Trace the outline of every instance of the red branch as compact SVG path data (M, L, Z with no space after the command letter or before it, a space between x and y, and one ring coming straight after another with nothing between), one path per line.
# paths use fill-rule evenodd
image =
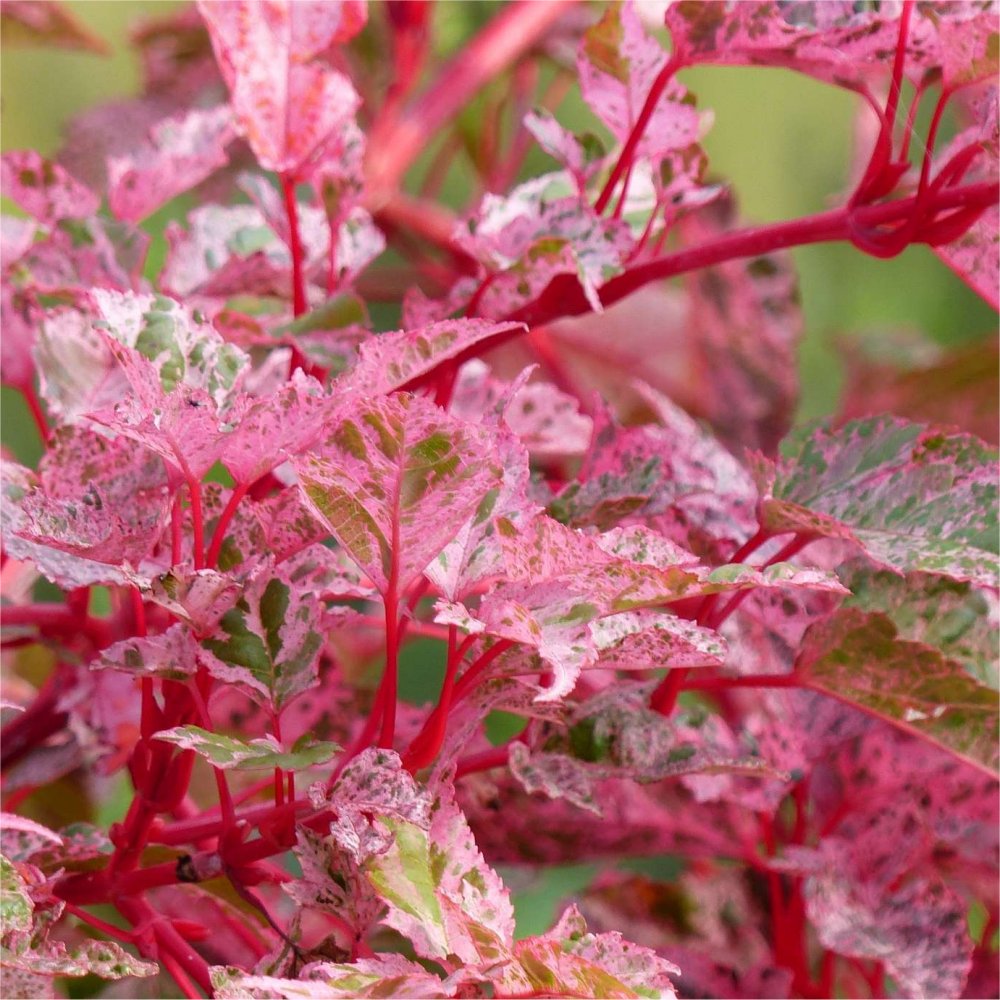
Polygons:
M406 170L426 147L430 136L453 117L483 86L494 80L542 37L552 24L571 7L573 0L533 0L508 5L444 67L430 88L398 119L384 119L376 124L369 137L367 201L370 207L379 208L398 187Z

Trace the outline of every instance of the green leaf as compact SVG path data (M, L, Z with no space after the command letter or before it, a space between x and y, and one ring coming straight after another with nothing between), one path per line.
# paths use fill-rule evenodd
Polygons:
M33 904L27 891L27 885L10 860L0 854L0 928L5 936L12 932L22 932L29 931L32 925Z
M323 610L315 596L277 577L263 578L251 582L238 602L222 616L216 634L201 641L202 658L212 675L231 683L239 684L249 696L279 709L291 699L316 683L316 663L324 641L319 625Z
M857 542L877 564L900 572L921 571L996 586L999 532L996 452L969 435L952 434L887 416L850 422L838 430L820 428L787 447L785 460L776 466L762 460L757 471L761 493L760 515L762 526L770 530L840 538Z
M967 583L921 573L909 573L904 578L887 571L873 571L860 562L840 568L839 575L853 595L845 601L845 606L884 614L892 620L901 639L923 643L937 649L948 658L959 663L970 676L995 690L999 689L996 632L993 624L995 599Z
M341 748L337 743L313 740L305 733L287 751L274 737L268 736L246 742L190 725L186 725L159 732L154 738L173 743L182 748L193 750L219 769L268 770L278 768L295 771L324 763L332 758Z
M861 708L904 729L924 737L993 774L998 764L997 730L1000 713L996 692L969 675L960 664L929 645L901 639L893 622L887 615L846 608L808 628L795 669L802 671L806 685Z

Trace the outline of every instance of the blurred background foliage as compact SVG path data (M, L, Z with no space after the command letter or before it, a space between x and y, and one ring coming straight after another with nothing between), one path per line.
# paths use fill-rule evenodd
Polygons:
M746 222L769 222L823 211L843 199L851 174L858 101L851 94L786 71L754 68L714 68L683 72L681 80L697 95L699 106L713 110L715 122L704 141L714 176L732 184ZM947 349L990 340L996 333L996 315L925 247L910 248L893 261L875 260L846 245L819 245L793 250L800 277L806 333L801 351L802 397L800 420L834 413L843 379L840 346L865 343L892 363L898 331L906 331ZM29 147L51 155L59 148L64 127L78 112L103 102L139 93L139 64L128 46L128 28L144 17L162 16L181 5L173 0L69 0L65 6L111 46L109 56L55 49L5 46L1 68L0 141L4 150ZM551 924L558 900L588 884L597 868L576 864L538 872L503 870L515 894L519 935L539 933ZM436 6L435 43L441 56L455 51L498 7L497 2L445 1ZM2 439L21 461L34 462L40 446L18 393L4 388ZM418 704L433 696L441 672L433 651L414 647L406 652L403 674L404 697ZM443 198L457 208L472 185L472 166L459 156L443 190ZM190 203L182 199L143 223L154 238L152 274L162 258L162 230L168 218L180 218ZM568 127L593 128L595 124L577 95L569 94L557 114ZM652 878L670 878L678 869L668 858L639 863ZM480 98L461 120L463 129L478 127L487 98ZM551 169L551 161L538 151L525 162L528 173ZM112 812L128 803L125 782L110 807ZM378 322L399 313L372 310Z

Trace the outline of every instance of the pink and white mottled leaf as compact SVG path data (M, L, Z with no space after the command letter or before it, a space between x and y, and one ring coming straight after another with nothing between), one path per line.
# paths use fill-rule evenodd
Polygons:
M149 235L128 223L101 216L91 216L81 219L61 219L45 239L34 243L19 260L18 279L22 287L43 294L59 295L61 299L78 298L91 289L129 290L144 287L142 272L150 242Z
M277 237L258 208L250 205L221 206L210 204L198 207L188 214L186 230L174 223L167 226L168 257L160 277L160 286L170 294L181 297L197 294L223 297L238 293L285 294L289 291L291 260L286 244Z
M138 449L124 439L107 439L87 427L69 426L58 429L35 474L27 474L33 487L16 502L17 535L86 559L117 565L128 563L137 567L151 552L164 530L169 516L170 492L162 462L152 454Z
M273 393L261 399L242 397L227 416L227 423L234 425L222 443L220 460L238 484L249 484L293 455L301 451L321 435L328 416L336 407L339 399L326 393L320 383L297 370L291 379Z
M0 844L3 856L11 861L25 861L31 858L41 850L49 850L58 849L63 843L61 836L47 827L30 819L8 812L0 812Z
M233 607L240 594L240 583L229 575L209 569L197 570L176 566L166 572L149 579L137 574L131 581L145 592L148 599L158 604L189 624L198 636L208 635L214 631L223 615Z
M528 456L518 439L502 424L493 428L493 454L501 462L502 480L498 487L488 491L469 520L455 532L454 538L425 570L426 575L448 599L453 599L476 585L501 572L502 566L501 552L494 526L495 518L503 516L513 523L519 523L537 513L538 507L528 499L530 472Z
M962 664L924 643L900 639L893 621L882 613L867 613L849 607L812 626L805 635L797 664L808 686L831 695L934 742L993 774L1000 763L1000 750L995 742L1000 710L996 691L964 671Z
M725 660L726 642L718 633L676 616L645 610L619 614L593 622L591 632L599 654L598 666L623 670L643 670L671 667L721 666Z
M887 973L898 983L902 995L922 999L960 995L970 967L972 949L966 928L966 904L941 882L920 879L879 898L830 871L806 879L805 898L808 915L824 946L840 954L884 962Z
M898 572L923 571L995 586L997 573L997 480L995 452L976 439L886 416L850 422L835 432L821 428L786 445L784 460L777 465L761 461L758 474L762 497L760 511L762 525L771 530L839 538L857 543L874 562Z
M662 423L621 429L605 409L596 413L593 440L576 480L565 487L548 506L551 514L559 520L577 526L612 527L626 517L656 518L655 527L674 542L718 561L753 534L755 524L754 509L756 494L750 475L724 447L677 406L645 386L641 392Z
M844 604L866 612L884 614L894 623L900 639L934 647L951 660L958 662L970 676L994 689L999 689L994 622L996 615L996 597L990 591L974 588L969 584L927 574L913 573L902 576L886 571L874 571L858 561L840 568L837 573L852 593Z
M2 256L4 267L7 268L23 255L32 244L39 229L38 224L32 220L3 213L0 217L0 256Z
M76 309L62 308L44 313L38 328L38 342L35 351L42 395L50 412L57 420L74 423L85 415L115 403L121 399L127 388L127 383L103 337L94 328L87 314Z
M114 669L142 676L156 676L178 680L191 676L197 671L198 644L190 628L185 623L176 623L159 635L132 637L115 643L103 650L100 655L91 665L91 669Z
M490 462L491 442L486 429L462 424L418 397L401 394L386 398L350 400L318 452L293 460L307 505L384 594L391 584L402 590L437 556L454 534L454 525L473 515L488 490L499 482L501 469Z
M350 39L364 24L367 14L366 5L355 0L335 5L318 0L280 1L264 5L237 0L226 4L199 2L199 10L208 27L218 64L230 91L233 108L241 129L263 168L281 173L294 173L307 163L337 129L352 117L360 101L349 80L319 58L332 46Z
M606 152L599 137L591 132L579 137L563 127L547 109L540 108L528 113L523 120L524 127L531 133L542 148L573 176L579 194L584 195L589 181L602 165Z
M619 932L596 934L588 933L586 922L574 905L565 911L554 928L547 934L521 941L515 946L514 961L504 966L495 981L498 989L506 993L529 994L543 992L559 995L616 998L657 998L675 1000L677 996L670 977L680 974L680 970L653 950L624 940Z
M601 19L586 32L577 59L581 90L585 100L620 142L624 142L632 131L655 80L669 59L659 43L646 33L634 4L623 3L607 6ZM637 148L637 154L644 158L658 158L668 152L688 147L697 142L710 120L697 111L681 84L672 79L657 103Z
M834 2L788 5L769 1L732 4L683 2L669 6L665 17L676 50L688 64L747 65L783 66L853 90L884 81L889 75L898 38L900 6L858 9L855 4ZM995 75L996 50L989 51L989 39L996 36L995 14L983 5L954 3L915 8L906 44L905 74L915 83L929 73L941 72L946 87ZM950 23L943 32L940 24Z
M232 113L226 104L207 109L195 108L163 121L151 129L148 142L129 155L112 157L109 161L109 207L116 217L134 222L141 220L173 198L198 184L213 172L227 163L226 146L235 136Z
M515 323L492 323L482 320L457 319L427 325L414 330L385 333L373 336L361 344L357 364L338 383L338 387L371 396L390 393L431 372L444 362L452 359L474 345L483 344L492 338L525 327Z
M956 240L933 247L935 252L961 279L995 309L1000 307L1000 208L993 204ZM998 104L997 88L993 87L981 100L977 109L979 121L961 132L935 158L935 165L945 165L954 157L970 147L982 147L963 179L967 181L997 181L1000 138L1000 110ZM992 59L995 64L998 33L994 18ZM952 19L943 19L941 25L943 33L946 25L953 25ZM995 80L997 70L992 71Z
M479 315L501 318L538 295L554 275L567 273L576 275L593 309L600 312L602 308L596 289L620 270L632 245L631 231L624 221L599 217L585 199L569 193L566 177L555 173L526 182L505 196L487 195L475 219L456 232L456 240L485 266L492 279L481 288L477 308Z
M361 1000L365 998L400 998L404 1000L433 1000L458 996L463 983L480 978L470 971L460 970L444 980L429 972L421 965L398 954L382 953L371 959L361 959L350 964L316 963L306 966L298 979L282 979L270 976L248 975L241 970L216 967L211 970L214 996L228 1000L266 996L293 1000L315 998L319 1000Z
M40 947L34 945L17 956L6 955L0 961L9 970L13 969L47 977L79 977L91 975L106 979L120 979L133 976L143 977L156 975L160 970L158 963L136 958L114 941L87 939L73 947L50 936Z
M332 914L347 922L358 938L364 938L384 908L356 860L330 836L324 836L304 826L297 828L297 843L294 852L302 871L302 877L284 884L283 890L300 905Z
M84 219L96 214L100 204L99 197L58 164L48 160L33 150L19 150L4 154L0 160L0 183L3 193L30 216L49 227L64 219Z

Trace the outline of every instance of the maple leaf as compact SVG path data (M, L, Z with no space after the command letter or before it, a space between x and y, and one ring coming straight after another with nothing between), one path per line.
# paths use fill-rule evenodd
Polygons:
M646 33L635 5L631 3L608 4L599 21L586 31L577 58L582 96L620 142L627 140L658 75L669 59L660 44ZM691 146L706 132L712 116L698 113L682 84L672 79L657 103L637 148L639 157L657 160L666 153Z
M755 64L786 67L834 84L858 90L888 76L899 33L899 8L859 9L851 3L782 4L771 0L740 3L701 3L688 1L672 4L664 15L676 49L687 64L707 63L722 65ZM942 4L915 9L906 43L905 73L915 82L934 70L942 74L945 87L995 75L996 15L976 4Z
M414 330L385 333L369 338L361 344L357 363L338 383L338 388L364 395L387 394L396 389L403 388L474 345L483 344L492 338L525 327L515 323L492 323L481 320L456 319L427 325Z
M856 889L831 870L806 879L805 894L807 911L824 946L842 954L881 960L906 996L925 998L959 995L970 967L971 946L966 929L965 908L962 900L940 882L920 879L879 899Z
M233 606L222 615L215 634L200 639L200 660L212 675L238 686L253 699L278 710L295 696L317 683L317 661L324 640L319 630L321 609L317 599L280 575L269 575L263 565Z
M22 150L7 153L0 157L0 180L5 196L9 198L29 215L50 227L65 219L84 219L96 214L100 204L99 197L58 164L46 159L35 151Z
M995 586L998 525L995 453L976 439L886 417L849 422L839 430L818 429L790 440L784 448L785 459L777 465L761 460L757 471L762 497L759 508L762 526L774 531L796 531L807 535L836 537L857 543L878 564L898 571L919 570Z
M325 439L313 453L293 459L307 506L384 594L392 581L402 591L430 562L453 536L454 526L471 516L490 487L500 479L501 469L483 458L491 453L490 439L485 429L463 424L418 398L401 393L389 398L350 399Z
M194 109L158 123L150 132L149 141L129 155L111 157L108 164L109 180L109 208L116 217L134 222L146 217L172 198L196 185L227 162L225 147L235 136L231 112L226 105L208 109Z
M853 704L934 741L994 774L1000 759L995 737L999 714L995 687L988 686L932 646L899 638L895 626L887 615L844 608L806 631L797 663L808 685Z
M282 0L264 5L239 0L224 4L202 2L197 6L207 25L220 69L230 91L233 108L241 129L263 168L289 174L301 168L342 124L352 117L360 101L348 79L318 58L333 45L347 40L362 27L367 15L366 5L358 0L332 4L318 0Z

